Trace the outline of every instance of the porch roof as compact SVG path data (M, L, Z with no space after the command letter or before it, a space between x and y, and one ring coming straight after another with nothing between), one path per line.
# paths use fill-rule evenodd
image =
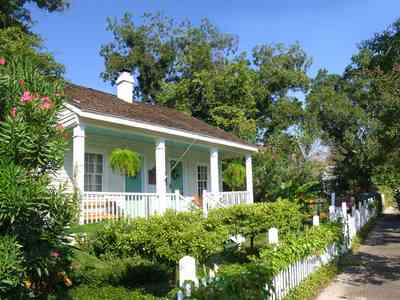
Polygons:
M257 151L258 147L243 140L231 134L186 114L173 109L157 105L153 105L135 101L132 103L128 103L111 94L85 87L72 84L68 84L65 89L66 95L70 97L70 104L79 109L80 111L122 119L141 122L148 124L157 125L162 127L176 130L179 132L198 135L199 139L210 142L207 138L215 139L217 144L228 144L232 147L239 148L249 151Z

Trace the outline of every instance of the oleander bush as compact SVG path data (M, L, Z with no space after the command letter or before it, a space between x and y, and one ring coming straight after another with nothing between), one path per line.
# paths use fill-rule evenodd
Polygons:
M24 277L25 270L22 252L21 247L15 239L15 238L6 235L4 236L0 236L0 299L9 297L11 293L15 293L15 291L22 288L22 280Z
M68 277L70 258L70 249L65 243L66 226L75 218L76 206L73 198L64 195L62 189L51 186L51 176L62 166L66 144L63 128L58 125L58 114L63 107L64 98L62 84L59 80L45 76L29 59L18 57L4 57L0 56L1 60L0 69L0 237L11 236L19 246L15 248L16 254L21 253L22 259L19 264L24 271L20 273L18 289L14 289L16 277L11 281L10 292L17 298L17 290L22 286L29 297L44 296L53 292L61 285L71 285ZM0 260L0 269L7 268L7 260Z

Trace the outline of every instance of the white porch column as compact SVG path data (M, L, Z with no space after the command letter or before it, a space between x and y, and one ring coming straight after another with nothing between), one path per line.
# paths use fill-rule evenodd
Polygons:
M167 207L166 202L166 166L165 143L165 139L160 138L156 142L155 159L156 157L156 193L158 194L160 203L160 213L164 213Z
M253 183L252 164L252 156L249 154L247 154L245 158L246 170L246 189L249 194L249 203L253 203L253 199L254 195L253 194Z
M219 193L219 167L218 150L217 148L213 148L211 149L210 150L210 172L211 192L213 193Z
M84 193L84 170L85 148L85 128L83 124L78 124L73 130L73 178L75 187L79 193Z

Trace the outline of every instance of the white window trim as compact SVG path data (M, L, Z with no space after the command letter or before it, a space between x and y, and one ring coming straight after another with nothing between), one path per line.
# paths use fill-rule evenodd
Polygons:
M194 191L197 196L199 190L198 179L198 168L199 166L208 168L207 169L207 191L209 190L210 186L210 169L208 164L204 163L200 163L196 164L194 172L195 172L195 177L194 175L196 189ZM199 194L198 196L200 196Z
M84 155L86 158L86 154L90 154L101 155L102 157L102 166L103 170L102 175L101 192L104 192L105 190L105 183L106 183L105 179L107 172L106 168L109 167L106 165L106 161L107 161L104 153L97 151L87 151L87 149L85 149L85 155ZM86 168L85 168L84 172L85 174L83 175L86 175L86 170ZM85 189L85 192L94 192L92 191L86 191ZM86 164L86 161L84 161L84 164Z
M168 164L167 169L168 179L170 179L172 178L171 169L171 161L176 161L176 163L179 159L179 157L172 156L172 157L167 158ZM181 163L182 167L182 183L183 189L181 192L183 195L185 192L185 165L183 160L178 161ZM172 193L175 192L170 190L170 185L167 181L168 184L167 189L168 190Z

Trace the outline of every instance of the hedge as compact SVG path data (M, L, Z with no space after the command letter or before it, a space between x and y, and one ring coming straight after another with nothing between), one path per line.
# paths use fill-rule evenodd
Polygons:
M298 261L313 255L320 254L330 245L334 243L341 244L343 240L342 226L338 223L327 223L319 226L315 226L307 228L299 234L290 234L286 236L284 240L280 241L279 246L269 245L265 246L260 252L260 257L255 260L269 265L273 274L276 274L290 265Z
M204 218L201 211L183 212L176 212L169 210L162 216L158 215L152 216L148 219L140 218L128 221L121 221L107 224L93 236L92 248L96 256L113 255L118 257L139 256L155 261L174 265L185 255L193 256L201 263L205 263L212 257L224 252L226 242L230 236L240 234L250 239L252 249L254 239L258 234L267 232L270 227L277 227L281 235L301 231L304 217L299 208L295 203L286 200L282 200L274 203L266 203L239 205L209 211L208 218Z
M215 299L228 299L232 300L253 299L267 299L269 291L265 288L267 283L270 287L273 278L277 273L297 261L312 255L320 254L325 250L327 246L333 243L341 243L342 239L342 232L340 224L324 224L320 226L308 228L303 232L296 234L289 234L280 242L278 246L268 246L262 249L259 257L252 257L251 263L241 264L237 264L222 266L217 275L217 280L214 280L206 286L202 286L194 291L194 299L198 300Z
M254 245L254 238L261 233L266 233L270 228L274 227L278 229L281 236L293 232L297 232L302 229L302 225L304 220L304 215L300 212L300 208L296 203L286 200L281 200L273 203L266 203L246 204L238 205L212 210L209 213L207 221L213 227L223 226L228 231L230 235L235 235L240 234L250 239L251 249Z
M128 222L124 221L106 224L94 237L93 246L93 251L97 256L106 255L116 255L120 257L134 256L137 255L151 260L174 265L185 255L190 255L194 257L199 261L203 263L211 256L223 251L224 247L224 243L228 238L228 233L226 229L220 226L213 228L207 225L200 211L190 212L180 212L168 211L162 216L156 215L146 219L139 218Z

